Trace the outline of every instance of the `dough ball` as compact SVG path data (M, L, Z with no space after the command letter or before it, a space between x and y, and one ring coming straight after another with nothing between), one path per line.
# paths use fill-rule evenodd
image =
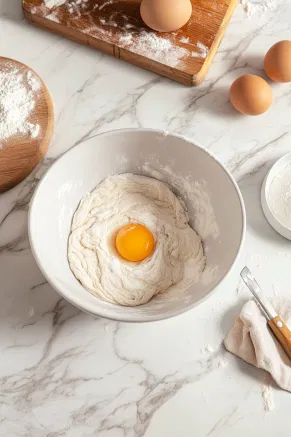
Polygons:
M177 30L186 24L190 19L192 12L192 5L190 0L143 0L141 4L140 11L142 19L147 26L154 30L161 32L169 32Z
M205 266L205 260L201 238L190 226L188 214L184 206L167 185L160 181L148 177L130 174L123 174L108 177L99 184L93 192L87 194L80 204L74 216L68 246L68 258L72 272L85 288L94 295L110 303L128 306L144 305L156 294L166 292L183 292L198 281ZM148 257L138 262L129 262L131 257L120 257L113 246L112 241L120 230L138 223L147 229L153 237L154 250ZM123 247L130 250L130 256L140 246L136 232ZM135 256L133 261L138 261Z
M267 53L264 60L264 68L266 73L271 80L278 82L291 82L291 41L284 40L277 43L270 48Z

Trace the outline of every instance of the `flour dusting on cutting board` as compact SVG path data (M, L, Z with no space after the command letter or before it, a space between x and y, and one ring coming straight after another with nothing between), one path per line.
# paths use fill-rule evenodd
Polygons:
M208 53L208 49L205 45L198 41L197 46L198 51L193 51L192 54L193 57L200 57L204 59L207 57Z
M140 54L145 55L150 58L158 60L160 62L165 62L169 65L175 66L181 59L190 52L186 49L178 46L174 46L172 42L168 39L159 37L153 32L141 31L137 39L133 34L128 33L120 36L119 41L120 44L126 47L130 47L131 50L135 52Z
M104 41L110 42L112 38L116 38L117 45L130 51L148 58L173 67L178 66L186 58L199 58L204 59L207 57L209 49L199 41L195 44L191 44L188 37L176 40L174 32L170 37L164 36L150 30L136 26L127 22L127 17L123 14L124 23L121 25L117 23L118 13L114 12L106 18L100 17L83 32L89 34L100 33ZM87 13L88 0L44 0L45 7L49 9L49 13L44 11L45 16L52 21L59 23L61 11L58 7L65 5L67 13L73 17L80 17L82 13ZM93 9L101 11L114 3L117 0L108 0L99 5L97 2ZM177 40L188 46L188 47L182 47L177 44ZM114 27L114 34L111 32ZM189 46L192 46L190 50Z
M21 67L17 67L8 61L5 63L1 63L0 78L0 147L4 146L6 141L14 136L19 135L31 138L35 138L39 135L40 126L31 122L30 119L35 106L41 84L38 78L30 71L26 72Z
M46 7L50 8L54 8L62 5L66 3L66 0L44 0L44 3Z

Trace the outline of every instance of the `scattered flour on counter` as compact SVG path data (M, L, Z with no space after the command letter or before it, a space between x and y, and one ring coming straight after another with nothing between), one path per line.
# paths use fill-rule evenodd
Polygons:
M212 353L216 350L215 349L211 344L207 344L203 350L201 351L204 353Z
M248 17L255 16L261 16L268 12L272 11L276 8L277 4L276 0L256 0L258 1L250 0L241 0L241 3L245 12L247 13Z
M25 73L13 64L8 61L0 72L0 139L2 146L10 138L16 135L23 135L32 138L36 138L41 127L37 124L33 124L29 120L33 110L34 110L38 91L41 86L39 79L30 72Z
M28 314L29 318L31 318L35 315L35 311L33 307L29 309Z
M217 364L219 368L225 368L227 367L229 363L227 359L224 357L220 357L217 363Z
M273 395L272 387L268 384L267 379L269 379L268 377L264 377L262 382L261 385L261 392L263 400L264 406L264 410L267 411L272 411L275 409L275 405Z
M218 347L215 347L210 344L208 344L204 347L206 348L201 349L201 352L204 354L213 354L213 353L218 351ZM222 355L223 356L219 356L216 363L218 368L225 368L227 367L229 363L227 359Z

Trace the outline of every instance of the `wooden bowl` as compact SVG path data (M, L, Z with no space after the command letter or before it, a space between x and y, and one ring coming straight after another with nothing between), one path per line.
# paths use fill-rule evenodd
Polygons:
M0 193L5 191L11 188L26 178L41 160L46 152L52 136L54 125L54 115L52 99L46 86L38 75L26 65L8 58L0 57L0 72L8 72L12 74L19 74L23 75L23 83L27 89L33 96L35 101L35 105L26 121L37 127L35 138L29 131L25 132L19 132L6 138L1 137L1 129L0 133ZM32 90L28 77L32 78L34 84L37 84L36 90ZM0 93L0 121L1 119L1 91Z

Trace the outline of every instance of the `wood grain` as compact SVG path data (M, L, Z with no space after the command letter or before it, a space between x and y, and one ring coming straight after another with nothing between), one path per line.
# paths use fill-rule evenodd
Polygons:
M291 359L291 332L280 317L278 316L268 321L268 324L270 328L273 332L281 345L290 359Z
M39 134L36 138L31 138L29 134L18 134L10 138L4 140L0 152L0 192L3 192L11 188L26 178L41 160L45 154L52 136L54 123L53 104L49 93L45 85L36 73L32 72L40 81L41 87L37 92L37 96L35 106L28 121L31 123L40 125ZM7 65L12 69L16 67L18 71L24 74L33 70L23 64L11 59L0 57L0 71L5 69L7 72Z
M73 7L67 1L57 8L50 9L45 6L44 0L23 0L23 8L26 18L37 25L76 41L122 59L128 62L172 79L186 85L198 85L204 80L227 26L229 20L236 6L237 0L191 0L193 9L192 17L184 27L176 32L164 34L153 32L143 24L139 14L140 0L89 0ZM160 39L167 38L175 49L181 49L185 52L176 63L171 62L165 57L160 57L157 48L154 53L146 53L134 44L145 32L155 35ZM205 58L201 56L200 43L209 51ZM128 36L132 41L126 41Z

